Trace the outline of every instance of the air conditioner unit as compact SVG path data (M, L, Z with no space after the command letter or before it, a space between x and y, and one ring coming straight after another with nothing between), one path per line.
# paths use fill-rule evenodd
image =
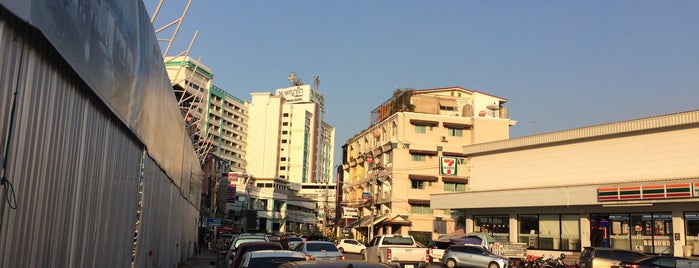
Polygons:
M441 142L447 142L448 141L446 136L441 136Z

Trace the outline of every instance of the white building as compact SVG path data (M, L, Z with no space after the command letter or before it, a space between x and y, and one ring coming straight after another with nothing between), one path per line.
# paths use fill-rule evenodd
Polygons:
M334 193L333 172L334 128L323 120L324 108L324 98L315 87L308 85L299 85L286 88L276 89L274 96L270 93L251 93L252 98L249 113L250 122L248 131L247 172L257 180L287 181L290 185L290 189L298 189L298 194L306 200L316 200L314 206L319 207L326 198L326 192ZM293 224L315 226L323 215L317 213L313 219L303 218L303 222L293 222L296 217L287 217L286 200L281 204L284 215L277 219L281 226L280 231L284 231ZM267 230L272 230L273 224L267 219ZM305 208L309 204L297 204L293 207ZM330 187L330 191L325 191L325 187ZM301 185L299 188L292 185ZM295 198L295 203L300 202Z

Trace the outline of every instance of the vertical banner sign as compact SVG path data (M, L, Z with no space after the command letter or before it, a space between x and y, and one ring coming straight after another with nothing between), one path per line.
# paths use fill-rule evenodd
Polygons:
M229 181L228 185L228 189L226 198L226 202L229 203L235 203L236 199L236 193L238 181L238 174L236 173L228 173L228 181Z
M456 157L441 157L440 166L440 175L456 175L457 173Z

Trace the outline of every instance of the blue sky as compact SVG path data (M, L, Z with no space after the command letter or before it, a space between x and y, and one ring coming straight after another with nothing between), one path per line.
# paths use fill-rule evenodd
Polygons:
M326 98L325 121L336 127L336 158L346 140L368 126L370 111L389 98L396 88L412 88L419 89L458 86L506 98L510 117L519 122L509 130L511 138L699 109L699 1L371 1L365 0L339 1L193 0L170 55L184 51L195 31L199 31L190 56L201 61L213 70L215 85L244 100L250 100L250 92L272 92L276 89L289 86L288 75L294 71L306 84L312 84L314 75L320 77L320 91ZM153 27L159 28L180 15L185 8L185 0L168 0L164 4ZM151 14L159 1L145 0L146 7ZM158 35L169 38L174 27Z

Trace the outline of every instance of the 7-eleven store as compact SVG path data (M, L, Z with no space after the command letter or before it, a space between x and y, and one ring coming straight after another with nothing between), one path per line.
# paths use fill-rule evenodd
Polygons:
M458 169L466 168L470 170L469 187L466 192L435 194L431 196L431 208L436 209L448 209L466 214L465 232L486 232L494 236L497 240L526 243L531 250L573 252L580 252L586 245L635 250L651 254L699 255L699 110L681 113L595 126L469 146L464 147L465 161Z

